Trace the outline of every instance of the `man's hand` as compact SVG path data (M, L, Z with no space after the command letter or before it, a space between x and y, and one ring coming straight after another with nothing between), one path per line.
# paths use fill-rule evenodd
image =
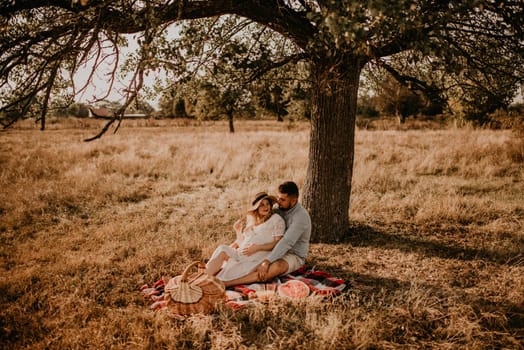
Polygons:
M258 276L260 281L265 281L269 270L270 263L268 260L264 260L257 268L257 270Z

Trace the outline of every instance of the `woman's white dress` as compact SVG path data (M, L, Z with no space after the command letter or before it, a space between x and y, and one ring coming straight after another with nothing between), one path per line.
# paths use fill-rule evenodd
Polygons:
M279 214L273 214L267 221L243 232L244 234L244 240L240 243L239 248L235 249L227 245L219 245L210 259L214 258L223 251L231 258L225 262L221 269L215 277L223 281L229 281L246 275L255 270L256 267L269 255L270 251L259 251L249 256L243 255L241 252L243 247L253 244L264 244L272 242L275 237L283 236L285 229L285 221Z

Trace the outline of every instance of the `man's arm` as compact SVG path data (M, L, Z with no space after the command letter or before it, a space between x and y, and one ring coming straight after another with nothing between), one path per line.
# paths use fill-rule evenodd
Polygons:
M296 243L302 236L304 234L310 230L310 222L308 218L302 215L294 218L293 222L287 229L284 234L283 238L279 241L271 252L266 259L271 263L281 258L288 252L293 248Z

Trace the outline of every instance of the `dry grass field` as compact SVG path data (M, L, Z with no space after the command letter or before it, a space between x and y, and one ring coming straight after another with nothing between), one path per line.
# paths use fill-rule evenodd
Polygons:
M209 257L217 244L233 240L232 224L248 206L249 198L262 189L274 192L281 181L292 179L302 186L307 166L308 123L237 122L235 135L229 133L225 122L125 121L116 134L110 133L91 143L81 141L97 133L103 122L90 120L68 120L52 123L44 133L28 122L0 134L0 349L456 349L520 349L524 341L524 142L522 136L510 131L460 129L356 131L355 167L351 203L351 234L338 244L312 244L307 263L347 280L352 288L330 301L313 298L300 302L279 301L235 311L222 307L217 314L177 320L150 310L138 287L167 275L178 275L191 261Z

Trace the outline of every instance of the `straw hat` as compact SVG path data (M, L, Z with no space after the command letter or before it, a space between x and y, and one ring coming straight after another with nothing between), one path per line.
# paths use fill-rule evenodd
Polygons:
M267 192L260 192L255 195L255 198L252 203L252 207L247 211L251 212L255 212L261 204L262 200L267 199L270 203L271 208L277 201L277 197L267 194Z

